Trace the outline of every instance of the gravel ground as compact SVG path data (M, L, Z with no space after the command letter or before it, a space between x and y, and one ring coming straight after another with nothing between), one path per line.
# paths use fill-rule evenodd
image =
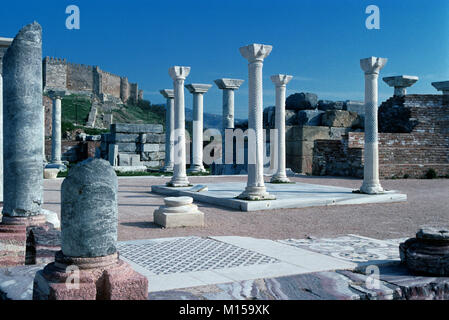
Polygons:
M145 239L184 236L246 236L276 240L281 239L313 237L332 237L348 234L354 234L381 239L397 238L413 236L421 225L431 224L448 226L449 210L449 179L425 180L386 180L381 182L384 188L391 190L398 190L408 195L408 201L399 203L354 205L275 210L255 212L246 212L234 211L201 203L196 203L201 211L205 213L206 228L162 229L153 223L153 211L163 203L163 197L149 193L150 185L166 183L168 178L139 177L137 178L119 178L119 240ZM360 187L362 181L358 179L326 177L294 177L292 181L299 182L348 187L356 189ZM45 208L60 213L60 188L62 180L45 180ZM246 181L246 177L231 177L189 177L191 183L204 183L216 181Z

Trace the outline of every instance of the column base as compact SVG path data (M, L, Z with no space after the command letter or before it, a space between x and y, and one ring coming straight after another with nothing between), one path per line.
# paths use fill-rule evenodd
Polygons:
M186 176L185 178L178 178L173 180L173 179L169 182L167 184L168 187L187 187L191 186L191 185L188 180Z
M380 194L384 193L384 190L380 184L376 183L373 184L367 183L364 182L361 187L360 190L361 193L373 195L378 194Z
M291 183L291 182L285 174L281 175L276 174L274 175L273 175L270 181L270 183L278 184L287 183Z
M45 169L59 169L61 171L66 171L67 169L67 168L64 164L60 163L50 163L45 166Z
M160 168L160 172L169 173L173 173L174 169L174 166L172 165L166 165L168 166L164 166L161 170Z
M266 190L265 186L261 187L249 187L247 186L244 192L237 197L239 199L244 200L255 201L270 200L274 200L277 198L273 195L269 194Z
M205 166L199 165L191 165L189 169L188 168L187 173L205 173L206 171L207 170L203 167Z
M46 223L46 215L36 215L38 216L22 217L15 217L3 216L0 225L0 267L8 267L25 265L26 261L27 235L27 227L43 225Z
M148 294L148 282L147 278L134 271L128 263L118 259L118 253L109 256L94 258L72 258L64 256L60 250L55 256L55 262L48 264L44 269L37 272L33 284L33 300L147 300Z

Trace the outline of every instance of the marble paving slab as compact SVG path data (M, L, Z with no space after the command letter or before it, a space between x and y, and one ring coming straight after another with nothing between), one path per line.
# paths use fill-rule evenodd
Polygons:
M315 252L336 258L356 263L360 266L373 265L382 265L400 262L399 251L399 244L407 239L397 239L381 240L355 235L340 236L342 237L332 238L306 239L296 239L278 240L278 242L295 247Z
M370 195L354 193L352 189L340 187L300 183L290 184L266 184L267 190L270 194L276 196L276 200L264 201L246 201L235 198L246 188L246 183L240 182L225 182L221 183L207 183L208 191L202 192L197 192L191 191L192 187L178 188L174 188L163 185L156 185L151 187L151 192L166 196L188 196L193 197L196 201L203 202L246 212L251 211L267 210L287 208L300 208L318 206L345 205L352 205L374 203L378 203L399 202L407 200L407 196L396 191L387 191L383 194L377 195Z

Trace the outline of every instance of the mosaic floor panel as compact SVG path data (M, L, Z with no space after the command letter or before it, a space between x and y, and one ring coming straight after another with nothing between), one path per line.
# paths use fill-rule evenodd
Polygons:
M211 270L228 268L269 264L278 263L279 261L273 258L245 249L211 239L196 237L188 237L165 241L150 241L140 244L119 243L118 248L121 256L148 270L157 275Z

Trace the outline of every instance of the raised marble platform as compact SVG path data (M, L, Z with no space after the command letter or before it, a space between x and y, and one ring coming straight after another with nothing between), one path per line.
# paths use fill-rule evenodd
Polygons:
M299 208L319 206L344 205L376 203L401 202L407 200L407 195L399 193L398 191L387 191L383 194L373 195L354 193L352 189L339 187L301 183L289 184L266 184L267 190L270 194L276 196L276 200L258 201L246 201L235 198L246 188L246 183L240 182L224 182L218 183L207 184L208 191L202 192L197 192L191 187L179 188L175 188L159 185L152 186L150 190L154 193L169 196L186 196L193 197L195 201L203 202L247 212L252 211L267 210L289 208Z

